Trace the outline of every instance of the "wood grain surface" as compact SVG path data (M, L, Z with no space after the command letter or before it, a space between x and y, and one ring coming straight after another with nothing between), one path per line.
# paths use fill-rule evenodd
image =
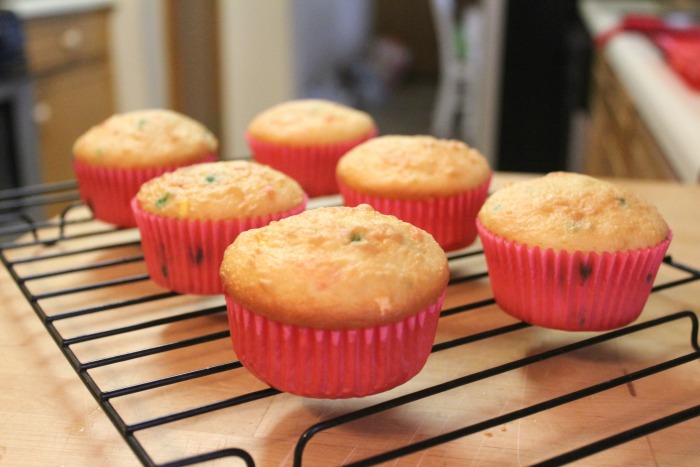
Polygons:
M690 319L681 319L476 380L476 381L317 433L304 449L303 465L324 466L349 463L498 417L506 417L468 435L382 464L400 466L531 465L700 403L700 362L697 358L669 370L530 415L507 417L514 412L693 352ZM487 305L441 317L435 344L447 343L446 349L433 352L422 372L409 382L386 393L360 399L318 401L281 393L135 432L136 437L156 464L232 446L246 450L259 466L292 465L297 439L313 424L444 383L580 342L601 333L569 333L522 325L488 301L492 297L488 277L451 284L446 300L445 310L487 299ZM0 273L0 466L95 465L115 466L140 465L137 458L88 391L4 268ZM160 319L164 322L140 330L73 343L70 348L83 363L227 330L222 297L171 296L144 277L145 265L138 259L125 264L27 280L25 284L65 339ZM242 367L109 400L125 423L131 425L268 389ZM93 368L87 372L103 392L236 360L227 336L205 343ZM700 461L700 416L580 460L578 465L698 465ZM666 182L620 181L657 205L675 233L669 252L675 260L700 269L700 187ZM124 246L14 265L22 277L141 255L137 232L132 229L61 241L51 246L31 246L4 251L10 260L124 243ZM684 310L700 311L700 280L653 293L636 325ZM454 278L485 272L482 254L450 261ZM159 300L73 317L62 315L134 298L164 294ZM134 282L54 295L56 291L132 276ZM452 341L513 325L513 331L452 346ZM104 224L89 222L68 227L69 236L109 228ZM688 275L664 264L656 280L657 285ZM211 308L214 313L169 323L170 316ZM523 175L497 174L493 182L496 188ZM240 459L226 458L205 465L244 465ZM56 233L47 228L39 234L47 238ZM478 243L467 251L479 251Z

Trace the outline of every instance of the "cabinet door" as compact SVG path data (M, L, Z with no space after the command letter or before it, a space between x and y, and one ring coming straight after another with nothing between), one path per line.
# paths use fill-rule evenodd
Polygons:
M109 10L105 9L86 13L41 17L29 20L25 24L27 56L32 73L39 76L83 62L91 60L101 60L106 57L108 48L107 33L109 26L108 18Z
M647 128L626 91L602 55L598 55L594 71L594 80L591 116L592 121L591 138L586 157L586 172L595 176L605 176L656 179L678 179L664 154Z
M36 102L34 111L39 133L41 150L42 178L44 182L60 181L75 178L71 164L72 146L76 139L89 128L110 116L113 112L112 88L110 74L105 62L94 62L75 67L66 72L47 75L36 81Z

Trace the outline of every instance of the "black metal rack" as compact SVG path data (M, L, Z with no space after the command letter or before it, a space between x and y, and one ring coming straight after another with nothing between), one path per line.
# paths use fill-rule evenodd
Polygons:
M287 396L272 388L252 384L249 391L212 401L199 401L192 406L134 422L125 421L123 398L197 381L204 385L209 377L225 374L241 375L246 371L237 360L204 363L187 372L143 379L112 388L94 374L103 369L135 361L141 366L158 365L149 358L178 359L178 351L229 340L223 301L188 301L187 297L152 286L143 266L137 232L120 230L92 220L88 211L79 204L74 182L0 192L0 258L28 302L77 374L143 465L183 466L229 457L250 466L257 463L256 454L237 446L219 448L157 463L140 435L156 428L228 410L241 410L256 401ZM581 338L472 372L380 398L368 398L335 415L321 416L321 421L299 429L293 455L294 465L303 465L308 447L318 435L364 419L378 420L412 404L468 387L482 381L621 339L670 326L679 327L678 340L686 350L625 374L591 384L479 421L465 421L456 427L383 449L349 465L373 465L406 456L582 400L682 366L700 359L699 327L697 314L688 310L669 310L658 317L609 332L583 334ZM565 452L549 452L544 445L540 465L559 465L589 456L700 416L700 405L692 405L571 448ZM100 348L99 343L110 339L137 336L142 332L182 323L196 330L193 335L151 347L138 348L113 355L94 356L81 347ZM491 342L503 337L525 332L531 325L510 321L498 326L454 336L435 343L433 354ZM453 274L449 287L462 287L466 284L489 281L480 250L472 249L449 256ZM653 293L683 286L700 280L700 271L667 257L662 267L673 271L672 278L654 285ZM479 311L489 313L495 302L490 296L478 296L472 301L449 306L442 312L441 321ZM24 210L60 202L67 206L54 221L35 221ZM77 307L60 305L63 298L95 293L99 294L95 303ZM78 276L69 286L37 291L36 283L59 281L73 275ZM91 271L108 272L109 279L90 282L80 275ZM136 294L107 293L99 297L100 291L122 290L138 289ZM114 317L118 314L131 316L134 320L125 324ZM187 310L171 304L171 300L187 300ZM463 261L475 261L476 267L458 268ZM124 312L145 305L146 311L131 314ZM92 331L95 319L102 326ZM205 326L193 325L197 321L206 320Z

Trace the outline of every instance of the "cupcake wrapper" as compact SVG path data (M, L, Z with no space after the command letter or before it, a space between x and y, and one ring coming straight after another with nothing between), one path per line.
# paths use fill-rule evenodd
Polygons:
M340 398L361 397L389 390L409 380L423 368L431 351L444 296L444 292L436 303L414 315L395 323L368 328L341 330L327 330L301 327L277 322L256 314L244 308L227 296L226 298L233 348L242 364L254 375L274 388L297 395L315 398Z
M312 197L325 195L338 194L335 172L338 161L347 151L377 135L377 129L373 128L371 132L364 137L336 144L297 147L281 144L263 142L254 138L246 133L245 137L253 155L253 159L257 162L268 165L282 172L295 179L302 187L307 194Z
M186 220L163 217L145 211L139 207L136 197L132 198L132 208L141 237L141 242L145 261L150 278L157 284L175 292L202 295L221 294L223 289L219 273L225 250L241 232L254 228L263 227L271 222L302 212L306 206L306 199L297 207L280 213L241 220Z
M475 241L477 234L475 222L477 215L487 196L491 178L491 174L480 186L456 195L422 200L394 199L386 198L364 194L354 190L339 180L340 191L346 206L356 206L363 203L371 205L374 209L385 214L393 215L402 220L410 223L430 233L445 251L451 251L466 247Z
M490 232L477 221L495 299L499 306L507 313L523 321L544 327L572 331L599 331L617 328L630 323L639 317L649 296L656 275L672 238L670 230L667 239L653 247L629 251L609 253L555 251L531 247L506 240Z
M136 195L142 184L150 179L188 164L184 164L161 167L128 169L93 166L73 159L73 165L82 202L90 208L96 219L122 227L132 227L136 225L130 205L132 198ZM216 155L209 155L193 163L210 162L217 160Z

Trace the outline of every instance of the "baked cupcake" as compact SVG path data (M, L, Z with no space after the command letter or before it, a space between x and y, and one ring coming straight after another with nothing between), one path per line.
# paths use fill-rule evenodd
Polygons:
M154 282L175 292L197 294L218 294L222 292L219 270L225 250L241 232L251 228L262 227L270 222L304 211L307 197L297 182L272 168L252 162L238 160L204 163L183 167L161 175L144 183L132 201L132 209L140 232L143 251L148 273Z
M309 196L318 196L338 193L335 176L335 168L339 158L356 145L376 135L377 131L375 123L369 114L340 104L318 99L301 99L287 102L271 107L255 117L250 123L245 135L255 161L269 165L287 174L297 180Z
M201 124L184 115L166 109L149 109L114 115L101 123L91 128L77 139L73 147L73 164L82 201L91 208L95 218L122 227L131 227L135 224L129 203L142 183L156 176L179 167L200 162L213 161L217 159L218 142L214 135Z
M221 273L228 309L233 347L242 364L258 377L275 388L299 395L318 398L337 398L360 397L388 390L407 381L422 369L430 353L449 276L448 264L444 252L429 234L407 223L363 205L355 208L343 207L318 208L241 234L225 252Z
M509 185L491 195L480 211L477 222L496 302L503 310L521 320L545 327L573 331L598 331L621 327L633 321L640 315L652 288L654 279L671 240L671 231L657 209L627 189L587 176L573 173L555 172L542 177Z
M352 206L364 203L371 205L380 212L393 215L430 233L445 251L455 250L472 244L477 236L475 224L476 216L487 195L492 172L487 162L479 152L460 141L439 139L429 136L418 135L414 136L388 135L375 138L356 147L341 158L337 168L338 183L345 205Z

